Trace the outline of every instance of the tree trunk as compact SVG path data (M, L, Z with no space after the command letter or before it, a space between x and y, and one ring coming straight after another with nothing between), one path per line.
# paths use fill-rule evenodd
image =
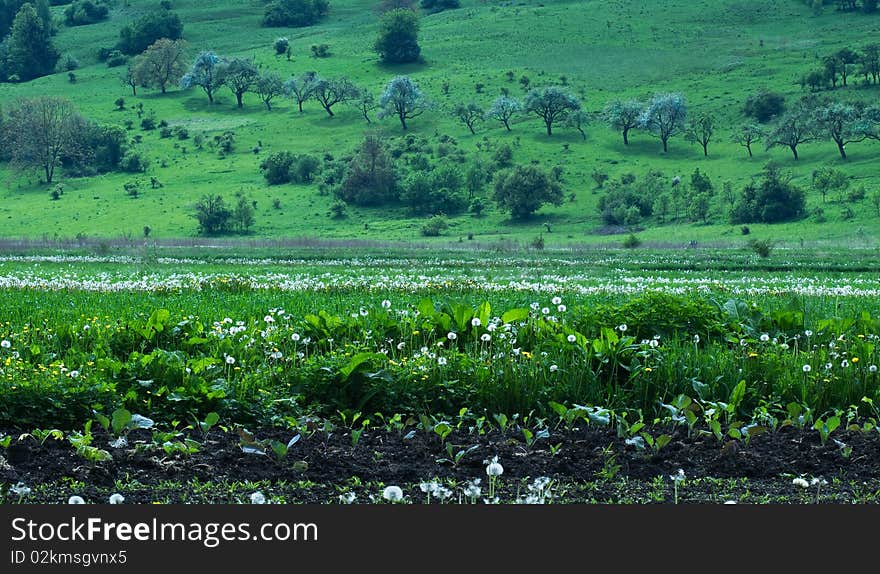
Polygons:
M467 124L470 131L472 135L475 135L475 131L472 124L468 123L470 124Z
M243 92L236 92L237 104L238 108L242 108L243 106Z
M406 119L404 114L399 114L399 117L402 127L403 130L407 130L407 127L405 119Z
M750 158L754 157L753 156L750 144L746 144L747 150Z
M299 112L302 113L303 111L303 100L298 100Z
M668 138L661 138L661 139L663 146L663 152L666 153L668 152Z
M704 153L704 157L708 157L708 144L701 144L703 148Z
M511 129L510 127L507 119L503 119L502 121L507 131L511 131Z
M164 82L161 86L161 92L162 94L166 94L166 85Z
M838 149L842 159L846 160L847 156L844 148L845 144L843 142L839 141L835 143L837 143Z
M52 167L50 164L46 164L44 167L46 178L46 183L51 185L53 177L53 172Z
M333 117L334 115L331 109L331 106L323 105L324 108L327 112L330 117Z
M798 160L799 158L798 153L796 147L798 146L789 146L793 154L795 160Z
M628 134L629 128L625 128L623 131L623 141L624 145L628 145Z
M546 131L548 136L551 136L552 134L552 122L550 121L545 120L546 126Z
M266 106L268 111L270 111L272 110L271 105L269 100L264 100L264 102Z

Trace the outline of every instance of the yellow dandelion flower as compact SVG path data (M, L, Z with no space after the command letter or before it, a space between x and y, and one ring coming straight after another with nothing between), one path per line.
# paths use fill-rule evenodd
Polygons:
M754 358L760 356L756 353L752 352L747 356L750 358Z
M852 357L852 363L854 363L854 364L859 362L859 358L857 357Z

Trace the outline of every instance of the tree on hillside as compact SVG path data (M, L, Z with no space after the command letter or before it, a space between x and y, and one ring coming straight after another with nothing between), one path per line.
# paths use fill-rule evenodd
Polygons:
M153 43L142 55L138 57L132 71L136 83L143 86L160 88L162 94L166 93L167 86L179 83L186 69L186 42L182 40L173 40L162 38Z
M345 77L325 79L317 78L312 93L312 98L319 102L330 117L334 116L332 109L334 105L354 100L359 96L359 90L352 82Z
M329 0L275 0L266 6L262 25L269 27L303 27L312 25L316 23L329 12Z
M767 123L785 111L785 97L781 94L764 89L762 89L757 92L752 94L747 98L743 108L743 114L748 117L752 118L760 123Z
M834 191L842 192L849 187L849 180L843 172L827 166L823 166L813 171L811 181L813 188L820 192L824 204L828 193Z
M866 85L872 80L876 84L880 83L880 45L876 44L869 44L863 48L859 61L860 65L860 71L864 76Z
M839 72L843 87L847 86L848 77L852 68L859 60L859 55L851 49L846 47L839 50L832 56L836 61L836 68Z
M370 113L378 108L378 103L373 93L366 89L360 89L360 94L357 100L357 105L367 123L372 125L372 121L369 115Z
M243 95L253 87L259 75L257 68L252 60L240 58L233 58L226 63L222 68L223 76L223 82L235 96L239 108L243 108Z
M458 104L454 110L453 115L460 121L467 126L471 134L475 134L475 124L483 119L485 112L479 105L474 102L470 102L466 104Z
M785 114L773 130L767 135L766 144L766 149L781 146L789 147L795 160L799 159L797 148L800 144L815 141L815 127L813 119L809 111L803 108Z
M629 144L628 135L631 130L639 126L640 119L644 111L644 103L637 100L629 100L625 101L617 100L607 105L603 113L606 123L613 129L618 131L622 134L624 146Z
M408 127L405 121L419 116L429 109L430 104L416 83L407 76L397 76L387 84L379 100L380 118L388 116L397 116L404 131Z
M522 111L522 104L515 98L503 95L495 98L486 115L489 118L495 119L501 122L505 127L507 131L511 131L509 123L514 116Z
M640 127L661 140L664 153L668 151L668 139L685 130L687 114L685 99L680 93L667 93L665 94L655 94L648 103L640 119Z
M182 77L180 81L180 85L182 89L188 89L196 86L201 87L208 97L210 103L214 103L214 95L219 88L224 84L224 68L226 64L224 60L212 51L207 51L199 54L193 63L189 72Z
M563 199L563 193L560 183L535 166L531 165L522 166L518 165L511 169L500 172L496 177L494 191L494 198L500 210L509 212L514 219L523 219L528 217L539 209L545 202L561 206Z
M129 55L140 54L152 44L161 38L167 38L171 40L180 39L183 35L183 25L178 15L170 10L160 9L146 14L131 24L123 27L120 31L120 39L116 47L124 54Z
M254 90L266 106L269 111L272 109L271 102L275 97L285 94L284 84L280 76L270 71L265 71L259 74L254 85Z
M588 124L591 118L589 113L581 109L579 109L566 115L563 125L573 128L579 132L584 140L586 140L585 128Z
M733 135L733 141L746 148L750 158L753 157L751 146L761 140L764 134L762 128L755 124L746 124L739 127L741 128Z
M19 171L34 170L42 171L47 185L53 182L56 169L64 158L76 159L82 152L81 127L84 121L70 102L62 98L41 96L36 98L22 100L9 110L4 125L12 155L12 163Z
M379 55L382 61L393 64L415 62L419 60L421 49L418 43L419 21L418 15L407 9L394 9L383 14L380 21L378 36L374 44L374 49Z
M708 145L714 133L714 117L709 114L702 114L692 121L688 126L685 136L686 140L693 143L698 143L702 148L704 152L704 157L708 157Z
M547 136L552 135L552 127L555 122L563 120L567 114L580 109L580 104L577 98L560 87L553 86L541 89L531 89L524 98L524 109L541 117L545 124Z
M199 234L210 235L228 231L230 222L233 212L227 207L223 197L219 195L205 194L199 199L195 205L195 211L193 215L197 220L199 224Z
M133 97L137 95L138 79L136 75L134 66L130 65L126 67L126 71L121 74L119 79L122 84L123 85L131 88Z
M869 122L865 117L863 109L852 105L838 102L833 102L815 109L813 118L817 136L821 134L831 139L837 146L841 159L847 159L845 148L846 144L861 142L868 138L870 131Z
M749 183L744 189L731 210L731 223L773 223L797 219L804 214L806 204L804 191L792 183L790 176L783 175L777 167L769 165L764 168L761 181Z
M318 82L318 78L315 72L305 72L284 82L284 89L286 94L295 99L298 105L299 112L303 112L303 103L312 98Z
M10 33L5 41L6 53L6 73L9 78L16 77L22 82L53 73L56 64L60 55L52 43L49 31L30 3L25 3L17 13L13 22Z
M397 198L397 174L394 167L394 163L380 137L369 133L365 138L356 154L349 163L344 176L339 187L335 192L338 198L344 202L360 205L381 205Z

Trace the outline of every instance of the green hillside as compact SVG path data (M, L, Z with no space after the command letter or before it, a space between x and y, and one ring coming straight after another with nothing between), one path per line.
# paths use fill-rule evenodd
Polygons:
M367 124L355 106L338 105L332 118L313 101L300 114L291 98L278 97L269 112L255 94L246 94L242 110L225 88L212 106L200 89L138 90L137 97L118 79L126 66L110 67L97 59L98 49L116 44L120 28L159 3L153 1L117 0L105 22L71 28L61 24L54 41L64 58L70 54L80 62L72 83L66 71L20 84L0 83L0 96L4 109L18 98L47 95L68 97L85 116L101 123L132 124L130 136L142 138L133 147L151 158L149 169L141 174L113 172L95 177L60 177L64 193L55 201L37 175L18 174L3 163L0 193L0 237L142 236L146 225L154 238L192 237L198 232L192 206L205 193L220 193L231 204L239 191L257 205L252 235L263 237L314 237L424 241L420 230L426 219L399 207L348 207L346 218L331 218L332 193L317 183L268 186L258 166L271 152L285 151L341 158L352 154L369 129L393 139L409 133L437 159L438 147L463 150L466 164L479 157L488 164L499 146L510 144L514 163L561 167L565 201L559 206L546 206L525 222L513 222L491 202L491 183L480 190L488 205L481 218L466 212L449 218L449 229L435 241L515 239L526 243L542 233L547 246L575 242L621 242L621 236L607 234L597 204L601 195L590 174L599 169L613 180L629 172L641 179L650 169L687 181L695 168L708 175L718 193L727 181L735 194L773 160L807 191L807 213L821 206L825 217L808 216L792 223L750 225L751 236L796 242L876 246L880 237L880 215L871 200L880 188L876 177L880 143L870 140L849 145L845 162L830 139L803 144L798 162L784 147L765 151L763 143L756 144L753 159L730 136L745 119L740 112L748 96L763 88L784 94L790 109L804 93L797 80L821 64L821 58L843 47L858 49L875 39L880 15L841 14L828 5L820 17L796 0L745 0L628 2L621 0L491 2L464 0L461 8L421 17L420 42L424 64L382 65L373 49L378 23L375 1L332 0L328 16L315 26L304 28L261 28L264 2L173 0L172 10L181 16L191 59L203 49L225 56L253 57L262 69L272 69L285 78L311 70L323 77L345 76L377 95L396 74L410 75L434 103L434 109L411 121L407 133L393 117ZM558 126L549 137L535 115L518 115L509 133L498 121L478 123L475 136L451 114L456 104L475 101L486 109L503 88L521 99L523 75L533 87L564 85L581 99L585 111L598 114L614 98L647 98L658 92L679 91L686 97L691 117L703 112L715 115L717 128L705 158L701 148L679 136L670 140L670 151L663 155L660 141L639 130L632 133L629 147L598 118L587 126L585 139L574 129ZM660 224L655 218L638 224L639 238L649 242L733 244L746 240L717 205L707 223ZM866 196L851 203L824 200L810 185L812 171L828 164L850 177L850 190L864 185ZM853 74L848 87L821 93L835 99L877 103L878 88ZM161 137L160 130L141 131L137 108L142 103L144 115L187 129L190 138ZM234 151L221 155L212 143L214 136L234 132ZM292 57L276 56L272 42L281 35L290 39ZM316 58L310 54L312 44L329 44L330 57ZM139 197L128 197L124 184L140 180ZM125 110L116 110L115 99L125 99ZM61 22L64 6L51 9ZM200 134L205 140L200 150L195 141ZM150 186L154 177L163 187Z

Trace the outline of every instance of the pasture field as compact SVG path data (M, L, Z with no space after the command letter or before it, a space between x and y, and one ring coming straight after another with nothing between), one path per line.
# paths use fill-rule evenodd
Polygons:
M673 258L663 252L612 250L584 255L521 252L485 257L441 251L432 260L405 253L342 258L306 254L245 257L232 251L201 259L191 255L8 255L0 258L0 420L5 501L58 501L75 494L95 503L115 492L134 502L249 502L266 498L276 502L382 502L400 486L408 502L725 502L875 501L878 491L876 456L880 393L880 291L874 259L854 253L773 253L791 268L771 270L768 260L733 252Z
M63 177L63 196L54 202L36 176L0 168L6 187L0 205L0 237L140 237L147 225L155 238L192 237L198 232L192 206L205 193L220 193L230 202L238 192L256 203L254 237L316 237L441 242L466 238L528 242L541 233L548 245L620 243L620 237L605 234L597 204L602 194L590 176L595 170L606 172L612 180L630 172L641 179L650 169L687 179L695 168L708 175L718 193L727 182L736 193L772 160L807 191L807 214L822 208L822 217L772 225L752 225L753 236L784 241L790 245L877 247L880 215L871 204L878 143L873 141L849 144L849 160L841 160L830 140L803 144L799 162L785 149L764 150L760 143L751 159L730 137L744 120L740 112L747 97L763 88L783 94L791 108L804 93L797 79L820 65L822 57L843 47L862 48L876 31L876 15L838 14L830 6L818 17L800 0L769 0L764 2L664 0L648 3L606 0L587 3L561 0L504 3L464 0L460 9L422 16L420 38L424 64L382 65L371 46L379 23L373 1L337 0L325 20L309 28L261 28L261 2L175 0L172 8L181 16L191 53L209 49L227 57L248 57L285 78L310 70L325 77L344 76L377 94L394 75L407 74L417 81L436 106L403 132L393 118L366 123L354 106L340 106L333 118L311 101L300 114L290 98L278 98L271 112L251 93L240 110L225 88L212 106L199 90L139 90L136 97L118 79L124 66L111 68L97 60L96 50L116 43L120 27L156 5L152 0L116 2L107 21L73 28L61 26L55 41L61 52L80 61L74 84L61 72L23 84L0 84L0 99L7 103L37 94L69 97L86 116L102 123L133 126L129 133L151 164L145 174L111 173L90 177ZM510 145L515 164L535 163L547 170L560 165L566 200L561 206L547 206L526 222L513 222L493 205L490 184L479 191L488 205L480 218L468 213L450 216L445 238L421 238L424 219L400 207L349 207L345 218L330 217L332 198L318 183L267 186L258 166L267 155L281 151L339 158L351 155L368 130L395 140L407 135L436 160L452 150L461 150L468 160L489 163L499 146ZM534 86L564 85L583 100L584 109L595 116L613 99L645 98L656 92L682 91L692 114L714 113L717 127L707 158L697 146L675 136L667 154L660 153L660 142L638 130L628 146L597 118L588 125L586 137L562 126L549 138L536 115L520 115L508 133L498 122L484 121L473 135L451 115L455 105L473 100L486 109L503 88L518 98L525 94L518 80L526 75ZM739 245L745 240L716 205L708 223L649 221L639 233L643 241ZM810 184L813 170L832 165L848 176L852 189L864 186L868 195L852 205L833 194L826 203ZM853 79L849 87L824 94L843 101L877 102L877 87ZM186 141L140 129L141 114L189 131ZM271 43L280 35L290 38L293 58L276 57ZM233 131L234 150L219 155L212 138ZM309 47L329 43L331 57L312 58ZM140 180L141 192L135 200L127 195L123 186ZM122 96L126 108L117 111L114 101ZM151 188L150 179L155 177L164 187Z

